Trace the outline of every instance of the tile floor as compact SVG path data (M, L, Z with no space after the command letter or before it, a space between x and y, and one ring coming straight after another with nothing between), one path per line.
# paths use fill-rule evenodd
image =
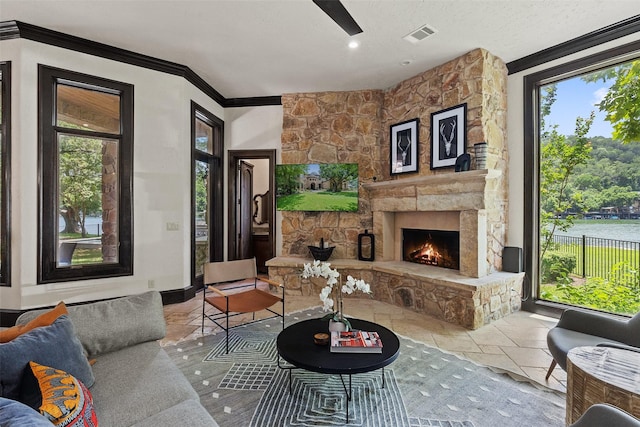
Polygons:
M379 323L402 335L452 353L458 354L483 365L500 368L531 379L556 390L566 392L566 373L558 366L547 382L544 378L552 358L547 349L546 340L547 331L556 324L558 320L523 311L516 313L474 331L441 321L432 317L371 299L349 298L345 300L346 315ZM166 345L201 336L202 293L200 291L192 300L182 303L165 306L164 310L167 323L167 335L162 344ZM319 298L286 295L286 311L289 313L320 305ZM213 332L212 323L207 320L204 334Z

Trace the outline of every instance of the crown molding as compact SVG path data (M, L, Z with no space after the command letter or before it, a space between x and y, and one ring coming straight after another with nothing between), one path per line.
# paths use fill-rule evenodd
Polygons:
M508 74L513 74L581 51L640 31L640 14L567 41L507 63Z
M149 69L183 77L215 101L225 108L273 105L281 105L281 96L270 96L227 99L187 66L82 38L18 21L1 21L0 26L0 40L23 38L92 55ZM513 74L545 63L640 31L640 14L627 19L548 48L507 63L508 74Z
M282 104L281 96L264 96L260 97L256 97L234 98L227 98L225 107L231 108L232 107L244 107L259 106L278 105Z
M233 98L227 99L197 74L187 66L127 50L41 27L19 21L1 21L0 26L0 41L18 38L22 38L83 53L108 59L169 74L183 77L224 108L272 105L281 105L281 96L273 96L242 98Z

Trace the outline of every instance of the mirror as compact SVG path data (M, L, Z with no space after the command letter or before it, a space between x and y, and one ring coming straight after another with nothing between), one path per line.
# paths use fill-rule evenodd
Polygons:
M254 205L254 209L253 220L254 224L258 225L269 224L270 220L269 215L271 210L270 207L270 202L269 191L262 194L257 194L253 197Z

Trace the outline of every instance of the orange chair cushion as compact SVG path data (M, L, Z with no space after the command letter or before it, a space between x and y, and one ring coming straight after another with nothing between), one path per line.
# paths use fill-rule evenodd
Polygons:
M282 298L259 289L251 289L251 290L228 295L229 304L229 308L228 312L241 313L247 313L260 311L269 307L282 300ZM227 302L226 297L218 296L205 297L205 301L213 306L223 313L227 313Z
M11 341L21 335L38 327L47 326L51 325L57 318L64 314L68 314L68 312L64 302L60 302L55 308L42 314L23 325L19 325L0 331L0 343L6 343Z

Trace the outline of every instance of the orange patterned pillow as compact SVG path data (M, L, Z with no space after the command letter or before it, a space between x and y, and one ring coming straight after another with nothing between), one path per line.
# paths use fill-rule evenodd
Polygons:
M64 302L60 302L56 307L51 310L40 315L24 325L19 325L0 331L0 343L4 343L9 342L21 335L38 327L47 326L51 325L57 318L64 314L68 314L66 307Z
M29 364L34 375L37 380L41 395L40 413L56 426L75 427L97 427L98 423L94 408L91 394L84 384L71 375L63 371L41 365L31 361Z

